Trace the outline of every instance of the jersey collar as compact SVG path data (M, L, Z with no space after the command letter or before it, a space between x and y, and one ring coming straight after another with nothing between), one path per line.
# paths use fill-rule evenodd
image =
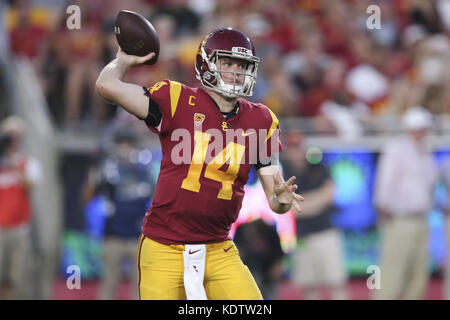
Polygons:
M228 112L222 112L219 107L215 100L206 92L205 92L214 104L219 111L223 115L226 120L232 119L234 117L238 114L239 106L239 101L236 101L236 103L232 111Z

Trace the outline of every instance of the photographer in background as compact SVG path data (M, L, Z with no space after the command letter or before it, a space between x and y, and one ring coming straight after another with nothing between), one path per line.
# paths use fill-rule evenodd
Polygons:
M0 299L24 299L24 282L27 264L26 260L29 253L29 236L32 208L30 190L39 182L41 175L40 165L36 160L21 153L22 140L24 132L24 125L21 119L11 116L2 121L0 125Z
M113 153L101 161L101 165L90 169L83 190L83 199L86 204L98 195L104 195L108 200L109 204L105 219L104 240L104 257L105 269L101 284L99 298L103 300L112 300L116 298L118 288L122 278L122 274L126 273L133 286L131 299L138 299L138 293L136 284L138 280L138 272L136 262L136 250L145 213L150 205L155 188L153 175L150 166L146 165L148 160L139 155L145 154L138 147L138 134L130 128L125 127L117 130L114 137L115 147ZM124 268L127 264L130 268Z

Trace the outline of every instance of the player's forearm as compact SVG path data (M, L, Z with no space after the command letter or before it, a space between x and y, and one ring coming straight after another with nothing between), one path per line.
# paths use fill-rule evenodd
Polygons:
M312 193L307 193L303 194L304 197L308 199L308 201L303 204L302 209L303 209L302 216L314 216L320 214L324 208L325 209L330 203L330 202L322 200L323 196L314 192Z
M82 189L82 203L86 205L95 195L95 186L89 183L86 183Z
M259 179L261 183L270 207L273 212L281 214L289 211L292 207L292 203L283 202L278 200L275 195L276 183L276 175L278 175L279 182L284 181L280 173L278 166L272 165L271 166L261 167L257 172Z
M123 80L126 74L130 68L130 66L123 63L117 58L116 58L103 68L96 82L96 92L106 100L112 102L116 102L114 94L114 87Z

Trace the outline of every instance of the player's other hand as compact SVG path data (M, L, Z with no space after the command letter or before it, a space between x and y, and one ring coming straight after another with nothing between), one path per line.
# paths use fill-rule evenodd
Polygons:
M278 175L275 175L275 181L274 192L279 202L285 204L291 204L293 209L296 214L301 214L302 210L299 203L304 201L304 198L302 196L295 193L297 186L294 182L296 178L295 175L286 181L281 180Z
M116 55L116 59L117 58L119 63L124 65L128 67L132 67L140 65L153 58L156 54L152 52L145 56L139 57L141 56L130 55L126 54L119 46L119 49Z

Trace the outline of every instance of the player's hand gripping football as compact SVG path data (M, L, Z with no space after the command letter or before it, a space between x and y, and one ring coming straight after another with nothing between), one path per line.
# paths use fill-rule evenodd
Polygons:
M274 193L279 203L284 204L292 204L291 210L292 209L296 215L302 212L302 210L299 203L304 201L304 198L300 195L296 194L295 191L298 187L294 182L297 177L293 176L286 181L282 180L280 175L276 174L274 176L275 182L274 189Z
M118 63L123 65L129 68L140 65L153 58L156 54L153 52L150 53L145 56L127 55L119 46L119 49L116 55L117 60L118 58Z

